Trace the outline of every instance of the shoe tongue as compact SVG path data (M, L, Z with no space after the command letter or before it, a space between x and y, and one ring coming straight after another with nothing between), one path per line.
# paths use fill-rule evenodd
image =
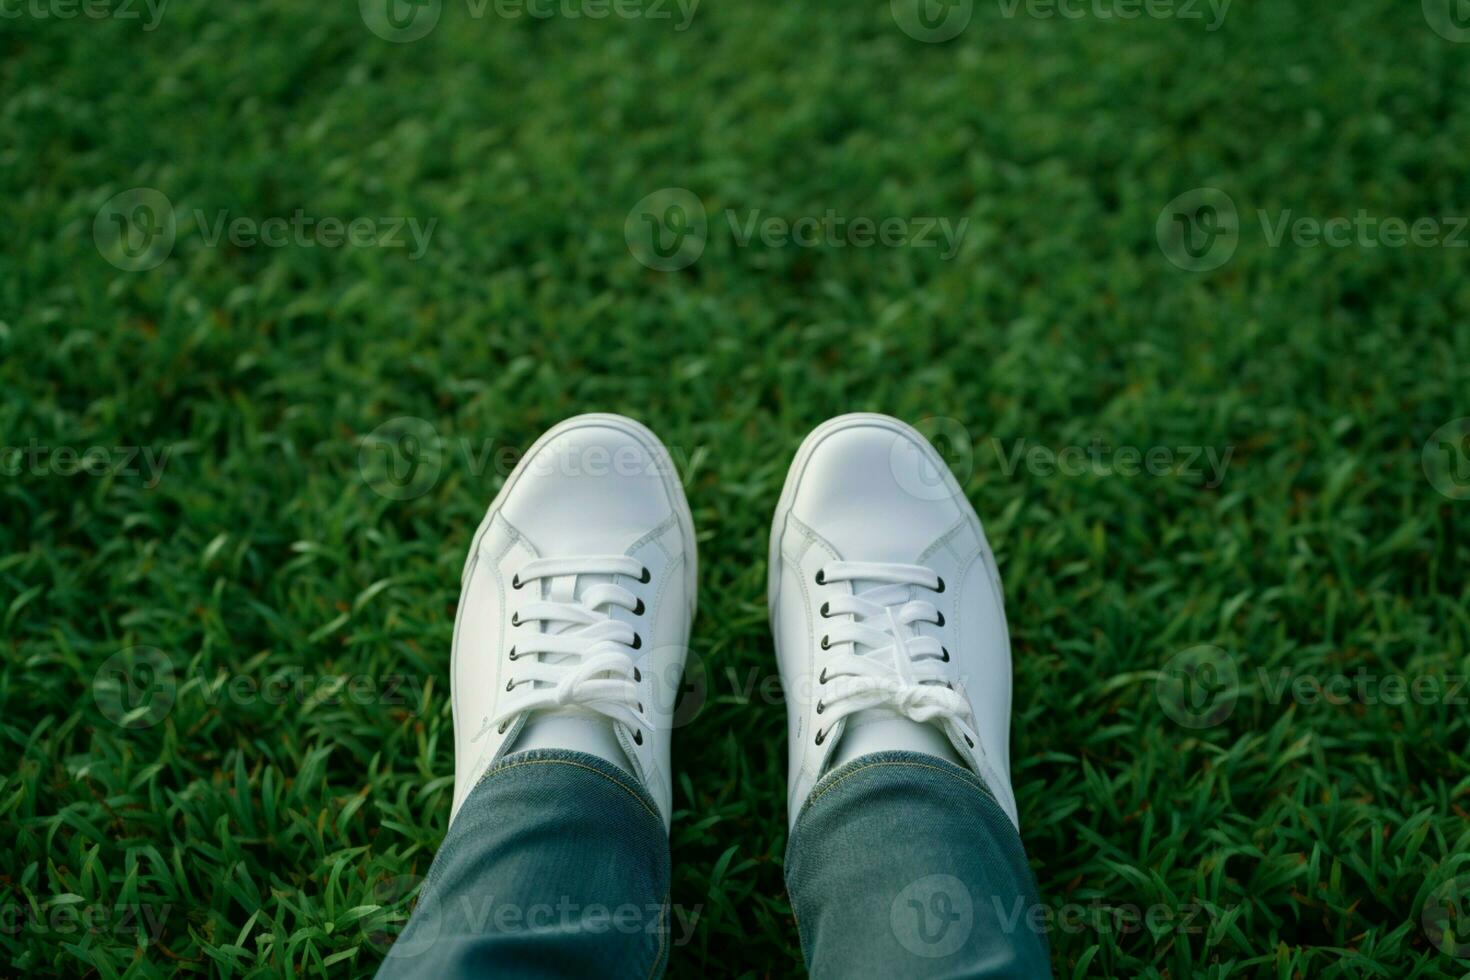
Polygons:
M893 590L903 589L903 598L898 602L889 605L896 610L913 598L914 586L897 586L892 583L888 583L869 580L852 580L854 594L861 596L870 590L879 588ZM881 616L867 618L866 623L873 628L887 630L889 626L886 612ZM915 624L898 627L904 631L904 637L908 639L918 635ZM868 656L872 649L855 643L855 650L859 655Z
M870 708L855 713L846 720L845 728L834 750L827 767L829 771L860 757L883 751L903 751L935 756L957 764L963 764L939 722L915 722L890 709Z
M606 575L564 575L547 580L546 601L561 603L575 603L594 585L613 583L613 577ZM585 628L580 624L565 622L545 624L545 631L550 634L557 635ZM572 654L548 654L542 654L542 661L549 664L560 664L578 661L578 657Z
M517 744L523 747L542 747L573 748L611 759L622 768L632 771L631 765L617 742L611 721L601 714L580 705L568 705L563 707L543 709L534 713ZM605 575L565 575L546 580L545 601L564 603L576 603L593 585L613 583L613 577ZM541 653L542 662L555 665L577 662L580 658L572 654ZM543 625L547 633L556 635L584 628L576 623L558 622ZM550 686L543 682L537 682L538 686Z

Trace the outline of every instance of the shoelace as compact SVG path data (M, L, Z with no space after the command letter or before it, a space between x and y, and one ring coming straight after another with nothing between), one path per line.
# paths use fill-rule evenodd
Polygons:
M818 585L848 581L877 583L860 592L836 596L823 603L819 614L825 619L851 615L853 620L833 625L822 639L823 650L848 643L849 650L831 657L819 677L821 696L816 710L826 724L817 730L816 743L821 744L839 721L860 710L887 706L917 723L938 720L954 725L972 748L976 743L973 712L966 698L954 690L942 665L951 661L947 649L934 637L920 635L912 626L919 623L945 624L942 613L929 601L911 598L912 586L943 593L945 583L931 568L915 565L862 562L833 562L818 572Z
M569 706L582 706L634 730L635 743L643 744L643 730L652 726L636 694L641 675L630 654L643 646L640 634L628 623L612 618L607 609L618 606L642 616L645 604L630 591L614 583L596 583L585 587L577 601L530 600L515 608L512 620L515 642L507 656L515 664L505 690L514 694L492 721L502 735L516 716L532 711ZM625 576L645 583L650 580L650 571L634 558L610 557L534 559L521 568L511 586L519 592L539 580L570 576ZM555 664L543 659L546 654L559 655ZM547 630L523 630L544 623Z

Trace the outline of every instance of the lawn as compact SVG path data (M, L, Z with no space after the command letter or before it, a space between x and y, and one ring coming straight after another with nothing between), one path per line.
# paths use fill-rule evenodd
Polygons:
M580 0L538 19L479 0L446 0L427 34L380 19L371 3L92 4L25 0L0 19L0 620L1 624L0 949L16 975L370 975L396 932L446 828L454 770L447 666L460 570L473 528L520 452L557 419L591 410L626 412L656 429L679 461L698 531L702 574L687 722L675 738L674 902L698 923L670 958L670 976L791 976L801 959L783 880L786 731L765 610L766 537L787 464L807 430L840 411L887 411L938 436L998 553L1016 662L1012 770L1059 977L1457 978L1469 970L1470 887L1470 190L1470 34L1439 0L1238 0L1216 21L1208 4L1132 5L958 0L959 34L883 0L707 0L696 9L650 0L600 19Z

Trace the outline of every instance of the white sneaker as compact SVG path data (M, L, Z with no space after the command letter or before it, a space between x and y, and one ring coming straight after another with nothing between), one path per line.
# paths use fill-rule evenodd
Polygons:
M456 744L455 789L451 821L486 770L508 753L532 749L565 749L601 756L629 772L645 786L669 824L672 796L669 762L673 704L679 688L696 601L696 548L690 512L670 456L654 434L637 422L615 415L586 415L563 421L544 434L518 464L480 524L465 564L453 642L451 681Z
M1009 730L1012 681L1010 647L998 570L979 520L942 458L919 433L896 419L859 413L832 419L812 432L797 453L775 514L770 541L768 598L779 667L787 699L789 730L789 816L793 823L815 783L828 770L860 756L890 750L923 752L956 762L980 775L1015 825L1018 815L1009 776Z

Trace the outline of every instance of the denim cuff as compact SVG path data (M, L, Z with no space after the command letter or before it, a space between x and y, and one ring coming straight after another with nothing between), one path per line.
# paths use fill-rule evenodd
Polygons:
M827 773L819 779L802 805L793 826L792 837L816 804L833 791L840 793L851 790L850 777L874 768L891 766L930 770L945 778L959 779L978 791L987 810L992 807L1009 823L1010 819L1000 806L993 792L983 780L971 770L930 754L910 751L886 751L860 756Z
M563 765L590 772L605 779L633 797L656 823L661 833L667 835L667 829L656 803L639 780L623 768L601 757L578 751L542 748L511 752L489 767L477 782L466 799L464 806L468 809L478 797L494 793L492 786L496 779L514 771L518 774L527 771L523 767L532 766Z

